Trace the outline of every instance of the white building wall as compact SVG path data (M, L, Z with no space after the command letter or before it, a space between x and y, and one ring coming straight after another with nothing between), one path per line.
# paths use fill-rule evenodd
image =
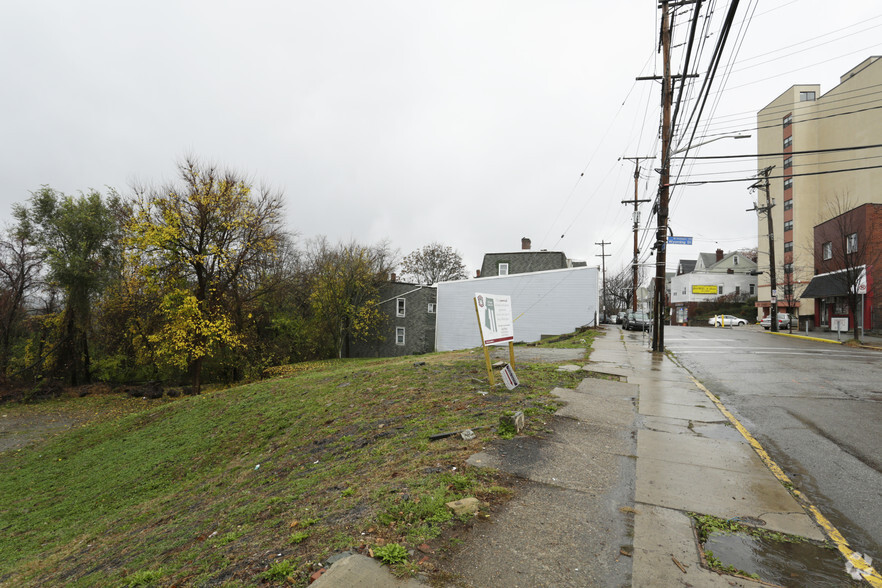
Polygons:
M473 299L476 292L511 296L514 321L514 338L516 342L530 342L539 340L542 335L557 335L571 332L580 326L593 325L599 306L599 269L591 266L449 282L437 283L436 351L448 351L472 348L482 346Z
M693 272L673 277L671 281L671 304L711 301L716 299L721 295L735 294L736 286L740 286L740 294L750 295L750 283L754 284L754 296L756 292L757 277L744 274L736 274L705 272ZM723 286L723 294L692 294L692 285L711 286Z

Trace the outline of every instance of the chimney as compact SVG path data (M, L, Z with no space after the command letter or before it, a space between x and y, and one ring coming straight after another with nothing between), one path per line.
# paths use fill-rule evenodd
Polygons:
M476 274L475 276L476 278L480 278L481 276L481 270L479 269L476 270Z
M722 261L722 260L724 256L723 250L718 248L716 251L716 260L717 262Z
M390 276L390 281L392 282L396 282L396 277L397 279L396 273L392 272Z
M522 241L522 250L530 250L531 248L531 241L529 238L523 237L521 241Z

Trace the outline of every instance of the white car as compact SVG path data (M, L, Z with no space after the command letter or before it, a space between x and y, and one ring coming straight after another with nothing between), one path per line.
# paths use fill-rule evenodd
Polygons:
M708 324L716 327L719 326L744 326L748 324L748 320L731 315L717 315L710 318Z

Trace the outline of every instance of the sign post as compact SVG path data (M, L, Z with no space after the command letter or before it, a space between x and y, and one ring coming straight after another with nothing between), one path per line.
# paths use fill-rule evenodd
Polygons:
M510 296L476 293L474 300L475 307L489 379L491 386L495 385L495 381L490 360L488 345L498 345L508 343L510 358L510 366L514 366L513 331L513 325L511 301Z

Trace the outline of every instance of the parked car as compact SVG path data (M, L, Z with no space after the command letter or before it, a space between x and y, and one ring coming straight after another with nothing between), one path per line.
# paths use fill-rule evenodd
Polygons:
M719 326L744 326L748 324L748 320L731 315L716 315L708 320L708 325Z
M623 324L627 313L626 311L621 311L623 312L619 312L616 316L616 323L619 324Z
M643 312L629 312L626 317L626 321L623 325L623 328L627 330L648 330L651 324L651 320L648 314Z
M788 313L777 313L778 327L779 329L786 328L790 328L791 324L792 318ZM769 330L771 327L771 314L762 319L761 324L765 330Z

